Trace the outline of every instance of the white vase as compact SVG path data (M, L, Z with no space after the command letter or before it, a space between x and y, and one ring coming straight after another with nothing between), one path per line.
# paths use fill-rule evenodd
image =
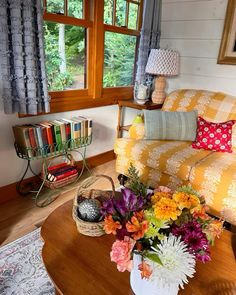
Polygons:
M134 254L133 261L133 268L130 275L130 281L131 287L135 295L177 295L179 290L179 288L177 284L167 284L163 285L156 281L151 279L142 279L141 276L138 266L141 262L141 256L139 255Z

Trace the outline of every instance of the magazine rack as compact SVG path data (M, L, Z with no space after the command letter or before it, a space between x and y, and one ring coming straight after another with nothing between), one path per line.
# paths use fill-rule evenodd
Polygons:
M16 189L20 195L26 195L30 193L34 193L33 199L35 200L35 204L39 207L44 207L48 205L52 202L63 192L65 192L73 188L82 175L85 169L91 174L91 172L87 164L86 159L86 150L87 146L91 144L92 140L92 135L87 137L69 140L60 144L47 145L43 147L31 148L25 148L21 147L15 143L15 148L17 156L20 158L27 160L27 165L22 177L18 183ZM77 153L81 156L82 160L82 166L77 178L75 179L73 183L59 189L49 189L44 186L46 180L47 174L47 168L50 164L50 160L47 159L50 157L54 157L59 155L67 157L69 150ZM40 184L38 189L30 189L26 191L22 188L24 187L23 182L26 175L29 170L36 176L40 178ZM34 172L31 166L31 160L37 160L42 158L43 162L43 166L45 170L43 174L43 179L41 179L39 175Z

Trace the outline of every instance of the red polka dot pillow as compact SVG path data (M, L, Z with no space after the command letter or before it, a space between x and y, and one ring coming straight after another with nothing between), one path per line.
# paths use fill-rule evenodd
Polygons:
M230 120L226 122L221 123L217 123L209 122L200 117L198 117L197 128L197 133L195 142L192 143L192 147L198 149L202 149L215 151L220 152L227 152L232 153L232 128L235 122L234 120Z

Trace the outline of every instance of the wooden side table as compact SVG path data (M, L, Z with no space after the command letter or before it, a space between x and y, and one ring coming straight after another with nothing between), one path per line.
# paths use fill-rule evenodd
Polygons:
M122 137L122 131L128 131L131 125L123 125L123 111L124 107L127 107L139 110L148 109L146 110L151 110L160 109L162 106L162 104L156 104L151 101L149 101L142 105L137 103L135 100L119 100L118 103L119 108L118 115L117 135L117 139L118 138Z

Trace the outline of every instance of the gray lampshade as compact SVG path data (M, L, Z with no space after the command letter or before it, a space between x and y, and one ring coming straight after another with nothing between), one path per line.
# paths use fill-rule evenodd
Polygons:
M179 71L179 54L177 51L165 49L152 49L150 53L146 67L146 73L152 74L154 75L173 76L178 75Z

